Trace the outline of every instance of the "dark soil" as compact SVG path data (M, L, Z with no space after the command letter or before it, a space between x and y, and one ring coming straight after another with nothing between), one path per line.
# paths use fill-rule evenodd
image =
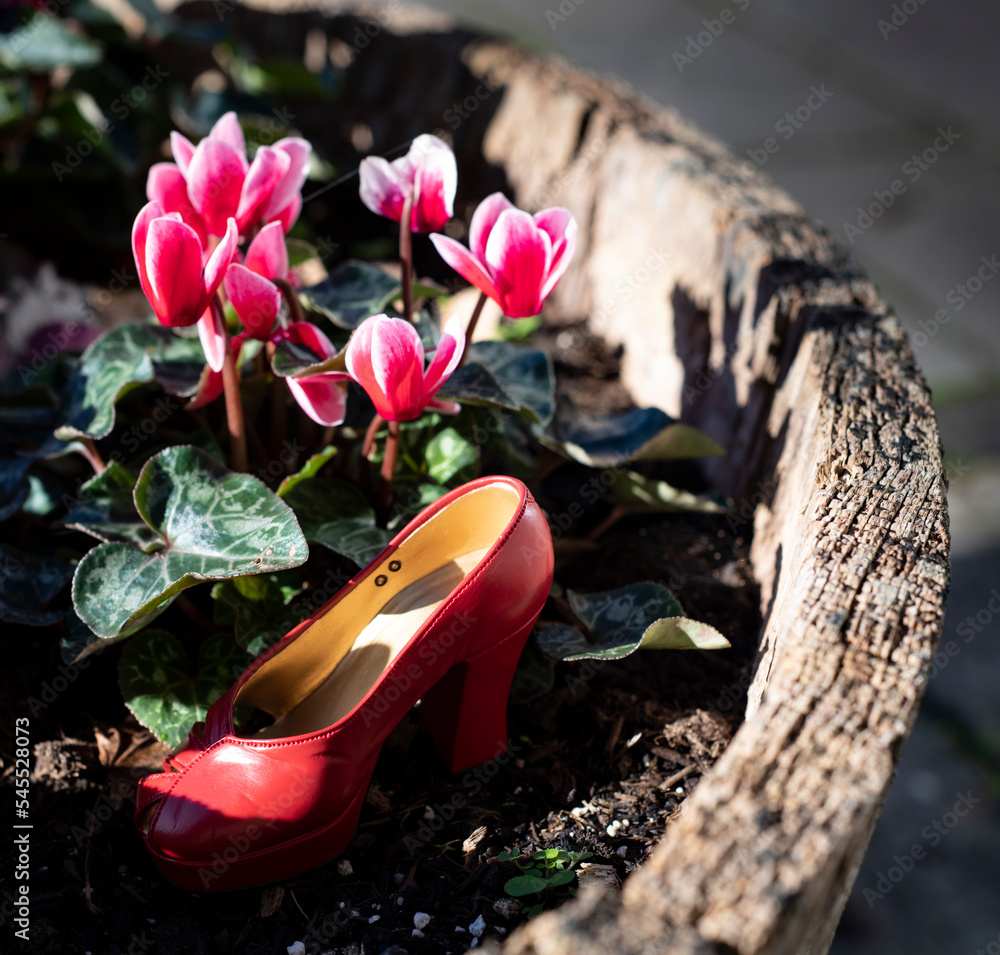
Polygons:
M341 955L464 952L476 939L469 929L483 916L483 939L507 935L526 915L520 904L505 894L504 883L519 872L513 862L497 862L500 852L555 847L593 853L588 863L611 867L619 882L643 862L705 770L718 758L738 725L759 624L758 593L747 566L748 540L735 534L726 516L668 515L624 518L601 535L599 545L582 539L607 516L609 505L597 503L566 531L555 528L558 582L588 592L648 579L668 584L691 614L728 634L734 649L725 652L639 653L618 662L557 664L553 689L530 701L509 706L510 754L460 776L450 776L411 713L389 740L375 773L356 837L342 858L279 885L219 895L194 895L177 890L158 875L131 823L136 779L156 769L165 749L128 717L115 682L115 649L93 660L85 670L60 670L53 635L35 631L8 647L8 666L3 669L4 753L11 752L14 717L30 714L34 760L31 816L31 941L3 951L62 953L279 953L301 940L307 953L332 952ZM615 356L575 328L554 331L551 347L565 390L589 397L588 410L617 410L623 400ZM534 490L549 513L564 513L595 471L564 466ZM12 765L4 758L4 804L12 806ZM13 930L9 895L2 905L5 935ZM417 912L431 916L420 935L414 929ZM560 620L558 608L549 605L542 620ZM8 852L2 863L5 878L16 864ZM678 481L678 472L660 468L662 475ZM564 889L549 904L569 898Z

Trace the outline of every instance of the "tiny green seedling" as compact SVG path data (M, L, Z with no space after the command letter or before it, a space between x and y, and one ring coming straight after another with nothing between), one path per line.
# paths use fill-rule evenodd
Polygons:
M576 873L573 868L580 862L592 856L590 851L576 852L553 848L534 851L526 862L519 861L520 853L517 848L498 855L498 862L514 862L523 873L508 880L504 888L507 894L516 898L532 895L540 896L541 901L525 910L526 917L530 918L540 913L561 888L568 895L575 895Z

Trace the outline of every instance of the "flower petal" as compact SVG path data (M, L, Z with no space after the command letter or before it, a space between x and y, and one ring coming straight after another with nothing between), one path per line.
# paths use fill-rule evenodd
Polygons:
M312 149L311 144L305 139L294 137L280 139L272 148L289 156L289 167L273 191L264 215L264 221L272 221L298 195L301 202L300 192L309 172Z
M457 183L457 167L454 154L450 147L436 136L426 134L416 137L409 154L416 168L414 184L414 201L411 219L411 229L416 232L427 233L440 231L452 217Z
M289 377L285 379L295 400L310 418L319 424L327 427L339 425L343 422L346 414L346 392L341 375L321 374L302 378Z
M430 401L455 369L461 359L465 347L466 335L462 320L457 316L453 316L447 323L432 359L424 375L423 388L421 400L425 404Z
M576 248L578 229L576 220L566 208L556 207L540 211L533 217L536 225L549 235L552 245L552 255L546 279L542 289L542 300L546 299L551 293L571 262Z
M489 236L486 252L486 262L500 295L500 303L506 315L513 318L527 317L539 313L542 303L541 292L546 276L551 254L551 241L546 233L537 227L529 213L513 209L502 212Z
M186 179L175 163L162 162L153 165L149 170L146 189L148 199L158 201L166 212L175 212L180 214L183 221L195 229L203 246L207 246L207 232L204 220L191 203L188 195Z
M271 221L275 221L280 223L285 233L289 232L297 220L301 211L303 202L302 195L299 193L294 195L291 202L276 214L268 216Z
M195 146L185 137L180 133L176 131L172 131L170 137L172 152L175 162L183 175L187 175L189 166L195 152Z
M372 212L398 222L401 218L403 204L413 185L401 176L399 167L388 162L383 157L369 157L361 161L359 173L360 179L360 199Z
M274 188L288 171L291 160L287 154L269 147L263 146L258 149L244 181L236 217L241 233L257 222L270 200Z
M199 337L210 369L215 372L221 372L223 367L228 336L227 331L223 325L221 317L214 308L207 308L198 321L198 327Z
M233 262L226 273L224 281L226 293L249 336L262 341L268 340L281 305L281 293L273 283L242 265Z
M229 111L219 118L209 133L209 138L223 142L231 146L242 159L244 172L247 168L246 151L246 143L242 128L234 111Z
M486 247L489 236L499 216L506 210L517 208L501 192L495 192L481 202L474 213L470 224L469 247L475 257L485 264L486 261Z
M230 218L226 226L225 234L219 244L209 258L205 266L203 280L203 294L205 298L205 308L215 295L222 282L227 270L237 255L237 245L239 238L235 220Z
M305 347L324 360L336 355L337 351L325 333L316 325L306 320L289 324L282 334L295 344Z
M187 171L188 194L194 208L204 217L209 234L223 235L227 227L228 219L235 216L240 204L240 197L245 177L245 158L241 157L233 147L220 141L207 138L199 143Z
M458 414L461 410L461 405L456 402L434 398L427 403L425 410L429 410L447 414Z
M474 286L499 303L500 299L498 290L483 264L467 249L454 239L440 234L431 234L430 239L445 262Z
M146 237L145 258L148 281L158 297L157 317L165 326L183 326L195 324L204 309L198 309L202 291L202 247L196 232L189 226L168 215L151 220Z
M268 279L286 278L289 271L289 259L281 222L271 222L260 230L247 249L244 263L248 269Z
M149 281L146 265L146 250L148 230L152 221L164 214L164 210L158 201L153 200L141 209L133 225L132 234L132 249L138 272L141 286L155 313L159 316L161 310L158 297L155 290Z

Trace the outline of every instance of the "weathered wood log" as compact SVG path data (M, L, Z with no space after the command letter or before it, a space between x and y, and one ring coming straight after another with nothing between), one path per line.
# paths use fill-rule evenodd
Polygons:
M503 952L545 955L738 952L742 955L820 955L827 951L917 710L943 620L949 545L943 460L929 393L897 320L844 250L783 193L682 119L617 84L501 44L414 21L403 36L380 27L347 69L346 121L366 125L375 151L387 150L421 132L443 130L453 138L469 198L503 185L523 208L567 205L582 225L577 259L550 303L554 320L587 320L591 329L624 349L623 378L638 402L660 406L711 433L730 451L710 469L713 481L737 500L733 519L753 528L752 564L763 595L764 624L746 721L718 763L701 781L649 861L626 882L620 899L588 895L531 921L502 945ZM315 15L315 24L350 48L363 20Z

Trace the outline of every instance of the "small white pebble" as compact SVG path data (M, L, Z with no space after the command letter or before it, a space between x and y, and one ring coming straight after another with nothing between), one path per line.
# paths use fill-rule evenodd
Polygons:
M396 905L401 907L404 903L404 899L401 895L396 898Z
M429 805L425 805L425 809L423 813L423 817L425 820L432 821L435 817L435 812L433 808Z
M398 872L394 874L394 880L397 885L401 884L405 877L402 872Z
M352 917L358 917L360 916L360 912L358 910L352 909L350 913Z
M685 790L684 790L683 786L679 786L674 789L675 794L683 794Z
M368 924L372 924L380 920L381 915L375 914L368 919Z
M562 331L556 338L556 346L560 349L566 349L572 346L574 339L574 334L570 331Z
M411 932L411 937L420 938L424 938L424 933L420 929L414 928Z
M427 927L431 920L431 916L427 913L421 912L416 912L413 917L413 924L416 929L421 930Z
M606 828L606 834L611 837L615 836L618 830L614 825L608 825Z
M570 811L571 815L578 818L583 816L585 813L585 809L582 807L575 807Z
M469 925L469 932L478 939L482 936L486 928L486 924L483 916L480 914L474 922Z
M287 955L306 955L306 948L304 942L300 941L296 941L286 948Z
M353 866L349 859L343 859L338 862L337 869L339 875L343 877L349 876L353 874Z
M627 854L627 846L623 845L616 850L616 855L622 858L625 858Z
M465 933L465 928L456 925L454 929L455 934L456 933Z
M342 909L346 907L346 903L343 901L342 900L339 904L339 908Z

